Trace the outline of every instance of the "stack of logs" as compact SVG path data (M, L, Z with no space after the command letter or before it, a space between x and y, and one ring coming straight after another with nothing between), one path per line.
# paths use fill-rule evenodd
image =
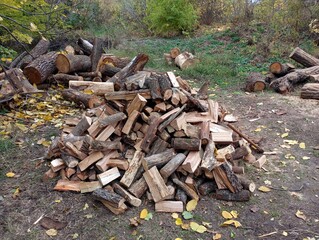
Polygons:
M251 92L256 91L260 91L265 89L267 84L269 84L269 87L278 92L284 94L293 91L295 86L307 82L308 80L314 83L308 83L303 86L301 90L301 98L306 98L319 99L319 60L298 47L292 51L289 57L306 68L302 69L296 69L295 66L289 63L285 63L275 62L270 65L269 69L269 73L266 77L259 73L252 73L248 76L246 84L245 90Z

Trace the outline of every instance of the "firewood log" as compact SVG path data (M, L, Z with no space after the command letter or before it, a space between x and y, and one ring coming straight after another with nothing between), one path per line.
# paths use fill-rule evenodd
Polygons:
M269 71L275 75L278 76L283 76L292 71L295 69L295 68L296 67L289 63L285 63L283 64L279 62L273 62L269 67Z
M56 60L56 66L60 73L69 73L81 71L84 72L90 70L91 66L91 62L89 57L85 55L62 54L61 54L58 54Z
M297 46L289 56L292 59L306 67L310 67L317 66L319 65L319 59L316 58L311 55L300 48L298 47Z
M246 82L245 91L251 92L262 91L266 88L265 78L261 73L253 72L252 74L251 72L247 78Z
M301 98L306 99L318 99L319 101L319 83L308 83L304 85L301 90Z
M102 54L103 50L103 40L101 38L95 37L93 42L93 46L91 56L90 54L91 66L91 71L94 72L99 70L98 68L98 64Z
M62 91L62 96L67 100L72 101L76 103L81 106L83 106L87 108L93 108L102 105L103 101L100 99L95 95L91 95L82 93L78 91L71 89L67 89Z

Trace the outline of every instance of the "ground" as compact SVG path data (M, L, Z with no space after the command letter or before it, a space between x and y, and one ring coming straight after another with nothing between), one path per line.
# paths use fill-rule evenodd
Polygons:
M203 197L194 211L194 217L191 221L211 223L210 231L202 234L187 230L183 230L175 224L175 220L167 213L155 213L153 204L144 199L142 206L138 208L133 208L122 215L116 216L112 214L99 203L93 200L90 194L84 194L52 191L57 179L46 182L41 181L42 176L48 168L47 162L40 160L46 148L33 143L42 137L59 134L59 130L48 126L31 135L21 135L26 144L2 151L0 159L0 175L1 179L0 198L0 231L1 239L116 239L173 239L177 238L188 239L213 239L214 233L220 233L223 239L277 239L319 239L319 221L318 202L319 198L318 175L319 150L314 150L319 144L318 126L319 106L318 101L299 99L298 91L288 96L284 96L271 92L247 94L239 90L225 90L215 89L211 96L240 119L236 124L244 133L255 138L262 138L260 145L266 151L277 151L276 155L267 155L267 162L263 169L257 169L250 165L245 165L246 176L255 182L257 187L268 186L271 191L266 193L256 190L248 203L216 201L210 196ZM66 227L58 232L57 236L51 237L46 234L46 230L34 222L43 214L54 219L67 223ZM241 223L243 227L236 228L232 226L224 227L219 226L226 220L220 215L223 210L236 210L239 215L237 220ZM153 219L144 221L137 227L130 227L129 218L137 217L144 207L153 213ZM283 142L288 139L299 141L295 146ZM15 178L8 178L5 174L10 171L15 171ZM297 218L296 214L298 210L302 212L305 219ZM17 197L12 196L18 187L20 191ZM298 145L302 142L306 144L304 149ZM282 138L282 133L288 133L288 137Z

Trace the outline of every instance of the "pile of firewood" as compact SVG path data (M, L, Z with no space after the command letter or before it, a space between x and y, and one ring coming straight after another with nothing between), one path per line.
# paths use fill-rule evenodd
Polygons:
M251 73L248 77L246 83L245 90L250 92L257 91L261 91L265 89L268 83L270 88L279 93L284 94L293 91L296 85L300 85L308 81L314 82L312 83L308 83L303 86L301 90L301 98L319 99L319 59L318 59L297 47L292 52L289 57L306 68L302 69L296 69L295 66L289 63L284 63L284 64L277 62L272 63L269 67L269 73L266 77L259 73Z
M43 49L47 44L46 40L41 40L31 52L34 59L23 56L13 68L4 72L8 83L16 87L13 91L20 92L29 92L38 91L32 84L39 86L44 83L54 81L70 86L61 93L65 99L76 103L86 109L81 118L67 118L60 136L54 139L45 157L50 161L50 168L44 175L43 180L61 175L54 189L60 191L75 191L83 193L90 192L115 214L123 213L127 208L127 204L134 206L141 206L143 195L154 201L156 211L169 212L181 212L188 199L197 199L211 192L216 199L231 201L248 201L256 185L245 178L242 160L261 168L266 160L265 155L256 160L250 147L259 153L264 151L232 124L237 119L215 101L208 99L208 82L197 91L193 90L186 81L170 72L165 73L143 70L149 56L141 53L131 60L103 54L101 40L95 39L93 45L81 38L78 42L79 51L74 47L67 47L64 52L51 52L43 54Z

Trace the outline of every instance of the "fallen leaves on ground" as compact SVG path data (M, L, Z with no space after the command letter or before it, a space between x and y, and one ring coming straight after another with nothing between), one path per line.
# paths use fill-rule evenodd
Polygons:
M302 149L305 149L306 147L305 143L304 142L300 142L302 143L299 143L299 147Z
M232 214L226 211L222 211L222 215L225 219L229 219L233 218Z
M287 132L285 133L284 133L280 136L283 138L284 138L288 137L289 133Z
M192 200L190 200L186 205L186 210L190 212L191 211L193 211L196 207L198 203L198 201L194 199Z
M12 172L8 172L7 174L6 172L6 177L11 178L13 178L15 175L16 174Z
M172 218L177 219L179 217L178 213L173 213L171 214Z
M189 220L189 219L193 218L193 217L192 213L188 211L184 211L182 214L182 215L185 220Z
M222 235L218 233L217 233L213 236L213 240L218 240L222 238Z
M223 223L221 226L227 226L232 225L236 227L237 228L242 226L240 222L235 220L231 220L233 219L229 220L228 220L224 222Z
M46 231L46 234L49 236L56 236L58 232L57 231L56 229L50 229Z
M302 211L298 210L297 209L296 215L295 213L296 217L297 217L304 220L305 221L306 221L306 217L304 213Z
M199 233L203 233L207 231L207 228L205 226L201 225L197 224L199 223L194 222L190 222L190 228L194 231L198 232Z
M271 189L265 186L260 186L258 189L259 191L264 192L270 192L271 190Z
M147 209L143 209L140 213L140 217L141 219L145 219L147 217L148 211Z

